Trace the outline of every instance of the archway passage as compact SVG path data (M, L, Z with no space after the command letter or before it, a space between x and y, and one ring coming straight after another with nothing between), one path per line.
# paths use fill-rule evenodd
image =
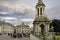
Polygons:
M44 25L42 24L40 25L41 29L41 33L43 36L44 32Z

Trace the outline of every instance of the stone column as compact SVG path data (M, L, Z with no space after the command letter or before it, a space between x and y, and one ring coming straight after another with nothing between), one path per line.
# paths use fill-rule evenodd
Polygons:
M45 35L47 35L48 29L48 25L46 23L45 28Z

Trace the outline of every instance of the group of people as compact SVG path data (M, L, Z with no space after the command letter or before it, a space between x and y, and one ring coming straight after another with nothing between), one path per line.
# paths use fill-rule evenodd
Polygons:
M30 33L26 33L20 34L22 33L17 33L9 34L9 33L7 34L13 37L14 38L18 38L16 37L20 38L25 37L30 37Z

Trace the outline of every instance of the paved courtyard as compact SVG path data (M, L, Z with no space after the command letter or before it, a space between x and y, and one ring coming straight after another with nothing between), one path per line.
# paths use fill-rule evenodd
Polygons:
M29 37L17 38L13 38L9 36L5 35L0 36L0 40L44 40L42 39L37 38L31 34L30 37L29 39ZM54 40L50 37L52 36L49 36L48 39L45 40Z
M31 38L26 37L20 38L13 38L9 36L5 35L0 36L0 40L41 40L37 38L31 34L30 37Z

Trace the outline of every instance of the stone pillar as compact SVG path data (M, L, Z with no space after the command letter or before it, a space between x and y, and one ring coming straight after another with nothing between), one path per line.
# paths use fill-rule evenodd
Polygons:
M49 24L46 24L45 27L45 35L47 35L49 31Z
M47 35L48 26L46 24L45 27L45 35Z

